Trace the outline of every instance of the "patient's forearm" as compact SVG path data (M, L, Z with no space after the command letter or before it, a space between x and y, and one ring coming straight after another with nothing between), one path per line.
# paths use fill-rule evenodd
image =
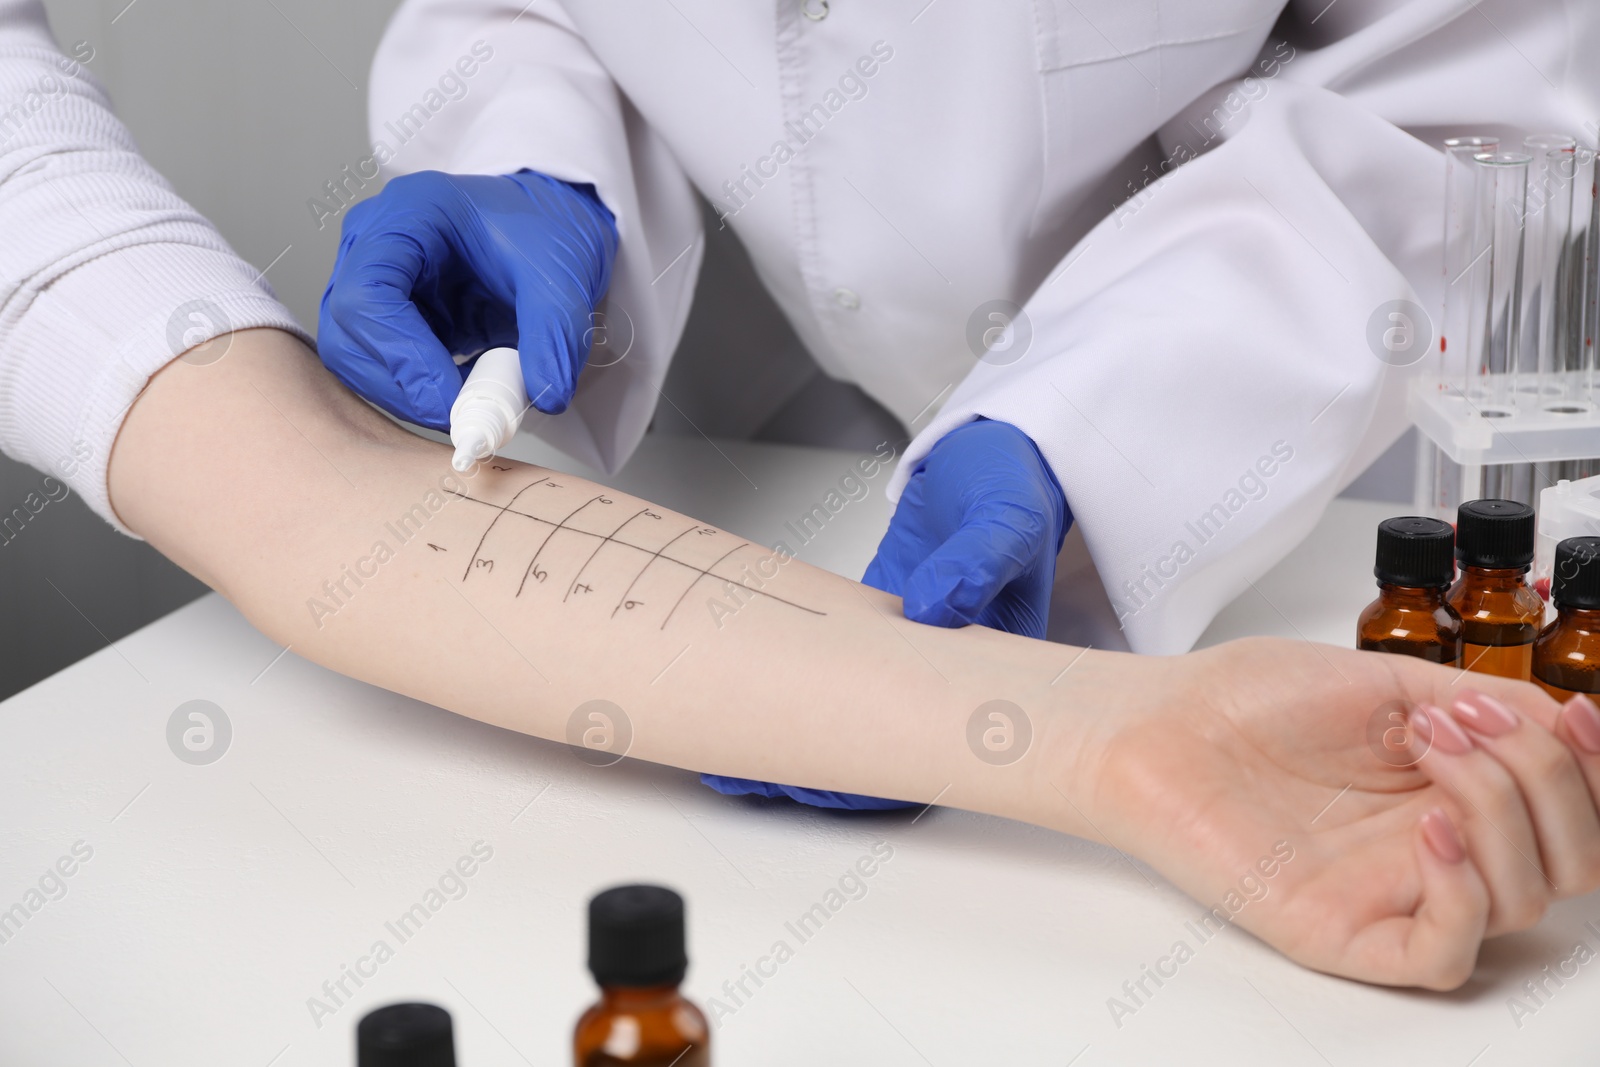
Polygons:
M111 499L127 524L233 600L260 629L302 655L359 678L509 728L565 742L572 713L593 700L615 703L632 727L631 756L697 770L988 811L1109 842L1149 862L1183 889L1312 966L1373 981L1453 989L1469 977L1482 937L1532 924L1551 900L1594 887L1600 756L1576 758L1551 701L1528 684L1482 676L1469 686L1502 702L1499 731L1425 745L1416 766L1396 767L1369 745L1375 712L1407 707L1418 737L1446 738L1443 705L1467 699L1460 673L1418 661L1285 641L1247 641L1168 659L1085 652L971 627L951 632L906 622L895 600L671 512L568 476L516 463L491 462L469 479L452 479L446 448L405 433L356 401L288 334L240 333L219 363L169 366L134 404L112 456ZM1008 763L972 736L973 713L997 700L1034 730L1025 756Z
M271 330L236 334L226 358L207 367L175 363L155 379L130 413L113 457L112 500L129 526L231 599L267 634L333 669L488 722L563 741L573 712L590 700L610 701L627 713L635 757L704 771L989 810L1096 836L1059 792L1080 778L1077 762L1110 690L1100 656L1089 652L1061 679L1079 651L981 630L944 631L906 622L895 599L675 513L554 471L496 459L466 477L452 474L448 450L398 429L348 395L294 339ZM1013 766L995 766L973 754L967 723L981 704L1007 700L1024 710L1035 734L1029 754Z

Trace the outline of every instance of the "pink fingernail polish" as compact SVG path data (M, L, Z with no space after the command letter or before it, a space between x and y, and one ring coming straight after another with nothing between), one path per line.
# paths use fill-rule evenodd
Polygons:
M1563 705L1562 715L1566 720L1570 731L1578 746L1591 755L1600 755L1600 710L1587 695L1577 694Z
M1432 851L1444 862L1452 865L1461 863L1465 858L1464 846L1451 821L1442 808L1436 808L1423 815L1420 821L1424 838Z
M1463 755L1471 752L1474 746L1468 734L1442 709L1429 705L1420 705L1413 716L1414 726L1420 739L1444 753L1452 755Z
M1503 703L1484 693L1470 691L1464 693L1453 702L1451 709L1454 718L1464 725L1489 737L1499 737L1514 730L1520 721L1517 715Z
M1419 752L1418 758L1433 746L1433 730L1427 715L1423 711L1422 706L1412 708L1407 717L1412 739L1411 746Z

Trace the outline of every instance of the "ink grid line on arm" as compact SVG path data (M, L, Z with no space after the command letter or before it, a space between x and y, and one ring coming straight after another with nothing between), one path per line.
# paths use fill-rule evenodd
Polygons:
M521 597L531 576L538 585L546 583L550 571L538 568L539 559L558 534L564 532L596 540L596 545L568 581L560 602L566 603L574 594L587 595L597 592L595 583L580 581L591 563L608 544L631 550L645 558L621 593L610 615L646 607L644 599L629 599L642 577L659 560L694 573L663 617L658 628L663 630L696 585L706 578L732 583L751 593L819 617L828 613L741 583L738 576L716 571L736 553L753 545L745 540L722 552L708 564L702 565L666 551L686 537L707 538L707 544L719 546L728 537L720 530L692 523L655 547L618 536L638 519L646 520L639 526L665 521L662 514L648 507L639 509L606 532L572 524L581 515L592 515L614 505L616 500L601 493L563 514L539 514L538 494L528 497L523 509L516 506L531 492L541 487L558 490L564 487L547 474L521 487L504 505L455 490L446 490L451 496L494 510L460 577L463 584L476 572L493 572L496 557L485 554L484 547L501 519L507 515L548 527L524 570L514 596Z

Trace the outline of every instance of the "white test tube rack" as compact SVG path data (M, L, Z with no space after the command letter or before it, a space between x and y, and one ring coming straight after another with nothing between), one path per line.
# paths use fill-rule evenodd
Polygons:
M1411 382L1407 412L1421 434L1416 494L1419 513L1453 521L1460 502L1490 496L1518 499L1537 508L1541 489L1600 473L1600 283L1600 200L1596 196L1596 153L1571 138L1544 135L1527 138L1519 152L1505 151L1495 137L1455 137L1446 143L1445 305L1440 340L1427 367Z

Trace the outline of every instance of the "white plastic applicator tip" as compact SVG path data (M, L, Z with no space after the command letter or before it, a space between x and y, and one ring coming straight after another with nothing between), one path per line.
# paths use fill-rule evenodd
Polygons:
M470 470L474 464L492 454L493 450L486 434L479 428L474 427L458 430L452 437L452 443L456 446L451 463L454 470L464 473Z

